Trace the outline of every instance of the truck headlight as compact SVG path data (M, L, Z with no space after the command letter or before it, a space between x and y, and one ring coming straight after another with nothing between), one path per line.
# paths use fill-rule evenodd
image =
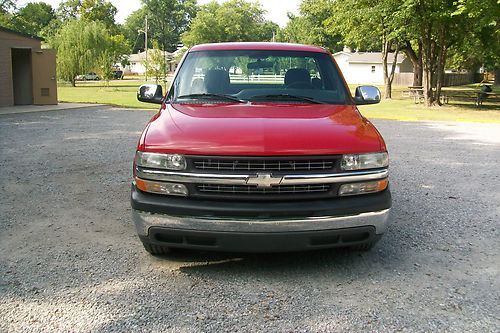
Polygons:
M344 184L340 186L339 192L339 196L349 196L354 195L374 193L382 191L386 189L388 185L388 179L384 179L382 180L356 183Z
M341 170L347 171L367 169L387 167L389 162L389 160L387 152L381 152L379 153L355 154L343 155L341 162Z
M185 170L187 165L185 157L181 155L177 154L170 154L150 153L137 151L136 156L136 165L142 167L154 168L158 169L177 170Z

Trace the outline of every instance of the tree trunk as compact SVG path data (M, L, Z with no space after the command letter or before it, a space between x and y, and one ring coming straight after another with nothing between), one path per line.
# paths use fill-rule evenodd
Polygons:
M436 86L435 99L438 105L442 105L440 99L441 94L441 90L444 84L444 71L445 67L446 57L447 50L445 42L445 26L442 26L439 31L439 35L438 39L439 49L437 57L436 72L435 77L436 75Z
M495 82L494 80L495 85L500 85L500 68L496 68L494 72L495 74Z
M387 99L391 99L392 97L392 84L394 79L396 66L397 66L397 59L399 52L399 43L396 42L395 47L394 58L391 65L391 69L390 72L387 72L387 57L385 59L385 63L383 65L386 70L385 69L385 74L386 76L384 80L385 82L385 98ZM388 56L389 52L387 55Z
M431 31L432 27L430 26L423 27L421 36L423 61L423 96L425 101L425 105L429 107L434 105L435 99L433 88L435 87L436 81L434 74L435 72L435 43L432 39Z
M416 52L413 48L410 42L406 41L405 45L402 49L405 53L412 63L413 67L413 86L418 87L422 86L423 65L422 64L422 45L420 41L418 44L418 49Z
M399 51L399 43L395 42L395 47L394 58L392 63L390 73L388 70L388 57L394 42L388 40L384 34L383 39L383 49L382 56L383 70L385 90L385 99L392 99L392 84L394 77L396 67L397 63L397 58Z
M72 87L76 87L76 80L74 76L71 80Z
M387 67L388 61L387 61L390 48L390 41L388 41L385 35L385 33L383 37L382 57L382 61L383 73L385 90L385 94L384 98L387 99L391 99L392 97L392 88L391 84L388 79L388 74Z
M420 41L418 44L417 57L415 66L414 71L414 83L413 81L414 86L422 86L423 84L423 62L422 49L422 45Z

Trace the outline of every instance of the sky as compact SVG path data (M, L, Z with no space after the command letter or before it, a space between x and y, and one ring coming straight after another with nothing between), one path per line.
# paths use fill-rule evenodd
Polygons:
M288 22L287 13L290 12L298 14L298 8L301 0L258 0L267 12L266 18L278 24L283 27ZM139 8L141 4L140 0L110 0L118 10L116 21L119 23L123 23L128 15ZM55 9L62 0L17 0L19 8L29 2L43 1L50 4L51 4ZM211 0L198 0L198 4L204 4L209 2ZM223 0L217 0L220 3L225 1Z

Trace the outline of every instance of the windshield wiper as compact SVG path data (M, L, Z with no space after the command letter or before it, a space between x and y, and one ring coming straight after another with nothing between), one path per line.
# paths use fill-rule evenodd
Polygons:
M325 104L327 103L308 97L304 96L300 96L288 94L271 94L267 95L261 95L253 96L251 100L258 99L264 100L266 99L270 100L283 99L288 99L305 101L316 104Z
M239 103L246 103L247 101L239 99L235 97L230 96L221 94L205 93L199 93L197 94L191 94L179 96L178 95L177 99L215 99L231 101Z

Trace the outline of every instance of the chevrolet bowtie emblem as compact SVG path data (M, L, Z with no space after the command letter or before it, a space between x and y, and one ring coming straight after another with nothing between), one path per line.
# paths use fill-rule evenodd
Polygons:
M273 177L273 175L269 173L257 173L256 176L250 176L247 180L247 184L250 185L256 185L257 187L264 188L268 188L272 186L279 185L284 177Z

